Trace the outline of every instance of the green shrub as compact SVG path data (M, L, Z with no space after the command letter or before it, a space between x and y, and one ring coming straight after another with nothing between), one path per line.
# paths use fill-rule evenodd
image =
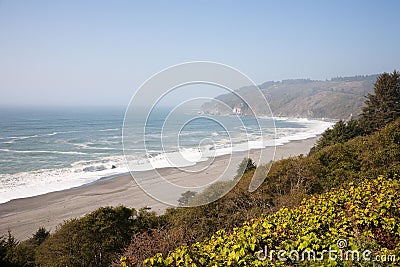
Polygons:
M267 246L276 252L280 250L301 252L308 250L320 251L331 249L340 250L337 243L338 239L345 239L347 243L343 250L358 250L362 252L368 249L372 251L371 258L377 255L400 255L400 229L398 223L400 219L400 199L397 194L400 189L400 184L397 174L393 179L381 176L370 181L365 181L356 186L350 183L348 188L333 191L304 201L302 205L293 209L283 208L274 214L262 217L244 224L242 227L234 229L232 233L227 233L222 230L218 231L210 238L189 246L182 246L171 252L164 258L161 253L145 260L145 265L150 266L278 266L294 265L307 266L312 265L337 266L394 266L399 262L374 262L364 261L362 257L360 261L348 261L344 258L333 261L326 257L321 261L298 261L287 258L287 261L279 261L276 256L263 260L257 259L257 254Z
M39 266L109 266L121 249L129 244L134 222L132 216L136 215L136 211L122 206L114 208L110 207L103 207L87 215L80 219L73 219L66 222L59 227L56 232L44 241L39 247L36 254L36 264Z

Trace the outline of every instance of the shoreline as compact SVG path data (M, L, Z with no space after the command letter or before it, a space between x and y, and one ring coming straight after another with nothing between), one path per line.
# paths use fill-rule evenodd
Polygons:
M25 198L16 199L0 204L0 235L5 235L9 229L17 239L22 240L29 238L40 227L44 227L54 233L59 224L66 220L82 216L102 206L112 206L123 205L137 209L147 206L159 214L163 212L170 206L159 202L148 195L137 185L129 173L100 178L93 182L76 187ZM244 157L248 156L257 162L260 149L233 153L232 155L224 155L216 157L208 167L209 161L200 162L190 167L195 169L203 166L207 167L208 172L184 173L175 168L169 167L155 170L170 181L192 185L198 184L199 181L206 182L219 174L220 170L226 168L226 161L229 157L232 164L238 165ZM289 157L307 153L319 137L291 141L282 145L276 146L274 161ZM154 171L144 171L134 175L151 180ZM267 147L261 150L269 152L275 147ZM233 177L236 173L229 173Z
M125 175L129 173L124 156L123 151L118 151L122 148L117 146L118 153L95 155L90 151L84 151L83 154L92 154L87 158L83 158L79 156L66 158L65 160L55 158L56 167L41 156L37 159L42 161L37 169L29 170L24 169L24 162L14 165L19 162L19 155L10 153L11 157L16 157L14 161L8 165L16 170L4 174L0 174L2 181L4 181L0 196L0 205L16 199L32 197L52 192L66 190L94 183L100 180L113 178L118 176ZM308 139L319 135L332 123L319 119L283 117L285 118L274 118L275 124L279 121L284 121L283 132L280 132L279 127L275 130L274 138L264 140L264 144L259 143L258 139L248 140L244 142L231 143L231 149L236 153L249 150L248 145L259 148L262 145L272 146L275 145L282 145L291 141ZM165 160L165 156L176 158L176 150L172 150L161 152L154 152L155 158L150 162L146 162L146 154L140 154L131 155L138 161L132 165L132 169L136 169L142 171L150 170L155 168L159 169L173 165L169 160ZM193 150L198 146L190 147L183 152L190 157L195 156L197 161L199 155ZM224 154L232 154L223 146L216 146L215 150L219 157ZM305 130L292 132L292 130L287 131L287 123L295 123L294 128L299 128L305 127ZM205 158L211 158L213 157L204 146ZM187 163L177 163L183 166ZM57 148L54 152L58 153ZM93 153L99 153L98 150Z

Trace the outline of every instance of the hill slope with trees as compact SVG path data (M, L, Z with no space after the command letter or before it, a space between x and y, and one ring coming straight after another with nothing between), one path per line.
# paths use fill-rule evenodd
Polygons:
M339 78L335 78L325 81L317 81L305 79L287 80L276 82L272 81L263 83L259 87L266 98L274 115L275 116L313 118L347 119L350 115L357 116L361 111L365 96L373 91L373 85L378 75L369 75L365 76L359 76ZM227 109L220 103L216 101L211 101L203 104L202 111L208 114L226 115L231 114L234 107L243 106L242 110L244 115L252 115L251 110L244 108L248 106L257 111L257 115L264 110L264 102L257 97L253 97L255 88L253 87L245 87L237 90L240 94L244 95L250 102L243 105L238 97L231 93L218 96L216 99L226 104L232 109Z

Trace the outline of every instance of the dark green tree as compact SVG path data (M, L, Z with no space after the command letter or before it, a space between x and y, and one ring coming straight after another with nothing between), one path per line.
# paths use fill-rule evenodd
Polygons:
M336 144L345 142L349 140L358 136L363 135L364 131L358 120L351 120L346 122L342 120L338 121L333 127L326 129L314 147L310 151L310 155L320 150L325 147Z
M133 232L139 232L148 231L149 229L153 229L158 227L161 225L165 224L165 222L163 216L157 216L156 212L152 211L151 212L151 208L146 206L147 207L140 208L136 215L134 217L134 222L132 228Z
M0 266L14 266L10 260L10 256L12 256L12 251L18 244L14 237L11 233L11 231L8 231L8 233L7 237L5 236L0 236Z
M30 243L25 241L18 244L10 249L9 250L6 258L9 263L8 267L9 266L28 267L34 267L35 265L35 247L31 244ZM8 266L6 265L0 265L3 266Z
M34 267L35 251L35 247L28 241L20 242L16 240L9 230L8 236L0 236L0 266L5 267Z
M384 73L378 77L376 82L374 85L374 94L368 94L365 102L365 106L360 117L360 121L364 129L367 134L374 132L400 117L400 73L395 70L392 74Z
M243 174L255 169L256 169L256 163L250 158L244 158L238 166L237 173L235 177L235 179L236 179L240 178Z
M40 227L35 233L30 240L34 246L39 246L50 236L50 232L45 229L44 227Z

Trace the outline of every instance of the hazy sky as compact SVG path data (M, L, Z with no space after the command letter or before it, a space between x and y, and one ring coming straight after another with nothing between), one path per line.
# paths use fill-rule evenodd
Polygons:
M324 79L338 76L349 76L359 74L373 74L400 68L399 1L197 1L0 1L0 106L15 105L126 105L134 92L148 77L166 67L183 62L197 60L215 61L233 66L246 74L258 84L265 81L292 78Z

